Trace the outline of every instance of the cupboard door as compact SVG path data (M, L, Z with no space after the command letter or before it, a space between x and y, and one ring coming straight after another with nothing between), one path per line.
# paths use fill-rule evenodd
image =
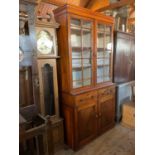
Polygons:
M114 100L115 99L111 99L107 100L103 102L99 102L99 133L106 131L108 128L114 125L115 108Z
M104 24L98 23L97 26L97 57L97 74L96 83L101 83L109 81L111 81L111 60L112 44L112 27Z
M77 140L79 147L83 145L84 144L85 144L96 136L97 130L97 114L96 103L90 100L83 102L83 105L82 105L78 107L77 116L77 120L78 124L77 122L78 131L77 138L79 140Z
M122 32L115 32L115 46L114 69L114 82L116 83L120 83L127 82L131 81L135 79L134 75L135 73L135 68L134 61L135 53L134 40L134 36L130 34Z
M79 19L72 17L71 16L70 25L71 50L72 56L72 78L73 82L72 84L73 88L77 88L81 87L88 86L92 85L92 50L93 46L92 41L92 28L93 24L92 21L88 21L83 19Z

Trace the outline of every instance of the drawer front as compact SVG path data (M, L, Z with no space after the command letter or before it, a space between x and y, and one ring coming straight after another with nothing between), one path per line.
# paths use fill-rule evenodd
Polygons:
M115 97L115 87L109 87L105 88L98 90L98 94L99 100L112 98Z
M76 105L80 105L87 102L91 100L93 103L93 101L97 101L97 91L92 91L94 92L90 92L79 95L75 97L75 99Z

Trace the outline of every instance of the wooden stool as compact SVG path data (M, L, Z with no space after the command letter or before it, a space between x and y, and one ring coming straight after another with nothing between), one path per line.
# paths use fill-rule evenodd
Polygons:
M126 127L133 128L135 128L135 103L131 101L127 101L129 102L124 103L122 107L122 119L121 124Z
M20 109L19 122L19 137L20 147L19 149L20 155L52 155L53 153L54 152L49 153L48 150L47 135L48 125L48 121L38 113L36 108L35 105L31 105Z

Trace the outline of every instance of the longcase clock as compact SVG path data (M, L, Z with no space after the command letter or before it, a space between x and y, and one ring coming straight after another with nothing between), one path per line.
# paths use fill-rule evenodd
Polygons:
M42 115L47 116L51 121L51 128L48 133L48 144L49 152L54 146L54 152L56 151L59 146L59 145L63 145L63 121L61 117L60 119L59 112L58 89L57 75L57 71L56 60L59 58L57 52L57 45L56 30L59 26L51 16L44 16L46 17L41 17L37 18L36 23L36 31L37 51L37 61L39 80L40 101L40 111ZM55 135L59 135L56 138Z

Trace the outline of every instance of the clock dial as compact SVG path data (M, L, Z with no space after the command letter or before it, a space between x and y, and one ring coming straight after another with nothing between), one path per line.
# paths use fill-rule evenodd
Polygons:
M37 47L38 51L42 54L53 54L54 50L53 52L53 38L48 31L43 30L39 32L37 36Z

